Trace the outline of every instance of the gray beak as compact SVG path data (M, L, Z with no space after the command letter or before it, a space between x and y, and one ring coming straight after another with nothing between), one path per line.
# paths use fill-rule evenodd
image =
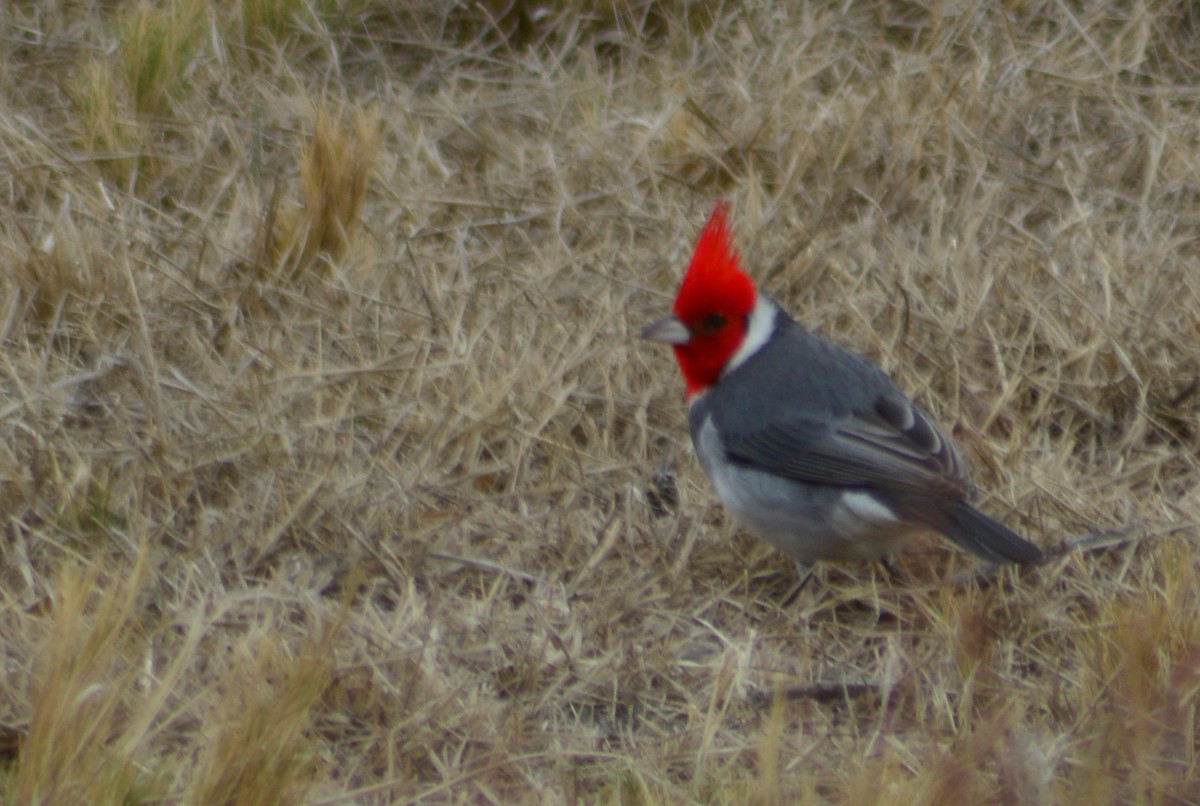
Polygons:
M674 315L668 315L641 329L640 338L672 345L685 345L692 339L692 334L684 323Z

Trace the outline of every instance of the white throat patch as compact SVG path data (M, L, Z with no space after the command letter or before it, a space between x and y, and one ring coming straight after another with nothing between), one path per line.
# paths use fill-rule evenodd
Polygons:
M778 308L769 298L760 293L756 295L756 304L750 316L744 340L723 369L722 376L727 375L762 348L774 332Z

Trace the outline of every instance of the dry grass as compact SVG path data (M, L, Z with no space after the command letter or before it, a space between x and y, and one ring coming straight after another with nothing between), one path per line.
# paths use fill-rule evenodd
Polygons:
M1196 713L1200 693L1199 466L1200 440L1200 21L1188 3L849 4L418 2L58 3L22 0L1 9L0 221L0 360L0 800L25 803L658 802L753 803L1188 803L1200 799ZM638 327L667 306L698 228L717 195L733 199L740 244L754 273L810 327L874 356L957 431L990 510L1049 548L1082 534L1123 529L1126 536L987 583L963 578L970 561L932 539L902 557L893 579L868 568L831 568L792 608L780 606L792 576L787 559L733 529L690 454L678 378L668 352L635 341Z

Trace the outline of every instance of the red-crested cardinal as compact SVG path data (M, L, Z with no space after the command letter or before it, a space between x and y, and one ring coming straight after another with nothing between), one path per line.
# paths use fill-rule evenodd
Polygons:
M942 430L902 392L884 372L860 356L809 333L756 287L740 267L727 224L728 205L719 201L702 232L673 306L673 313L644 328L641 337L672 345L685 381L691 436L701 464L733 518L755 535L791 555L805 570L818 560L876 560L889 558L915 532L935 530L987 561L1039 562L1044 557L1040 549L969 504L974 489L954 445Z

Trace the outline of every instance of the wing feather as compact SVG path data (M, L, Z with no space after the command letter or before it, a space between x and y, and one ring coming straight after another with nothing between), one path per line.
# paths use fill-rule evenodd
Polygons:
M727 435L726 450L731 460L755 465L797 481L848 486L878 486L889 489L962 496L971 489L955 446L929 418L906 398L885 394L878 397L872 410L855 410L840 418L827 420L806 415L776 421L754 432Z

